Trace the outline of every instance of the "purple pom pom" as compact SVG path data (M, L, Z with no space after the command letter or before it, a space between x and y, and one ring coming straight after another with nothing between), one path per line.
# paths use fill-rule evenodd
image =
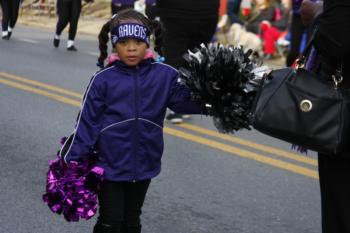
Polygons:
M96 214L98 205L97 192L99 190L99 186L103 178L103 169L94 165L96 161L71 162L67 164L60 158L50 161L50 165L47 174L47 179L46 192L43 196L43 200L48 205L52 212L59 214L63 214L65 219L68 221L79 221L79 219L84 219L88 220Z
M292 144L292 145L291 149L294 150L295 150L302 154L307 154L308 150L308 149L298 145Z
M62 137L60 141L61 145L64 145L65 141L66 143L67 137Z

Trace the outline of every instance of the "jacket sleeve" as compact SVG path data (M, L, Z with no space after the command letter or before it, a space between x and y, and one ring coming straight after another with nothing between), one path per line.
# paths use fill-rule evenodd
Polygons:
M168 100L168 105L167 107L171 109L173 111L180 114L205 114L205 110L200 107L200 105L191 100L191 96L190 89L180 82L179 76L177 72L172 78L171 82L169 95Z
M80 112L78 116L75 128L72 135L67 139L65 143L62 147L60 153L61 158L63 158L66 163L70 161L80 161L86 159L93 154L94 146L97 140L100 131L102 126L102 115L105 108L105 104L103 92L101 85L99 86L93 81L97 78L94 76L87 89L85 93Z
M330 1L324 1L324 13L320 15L319 20L319 29L314 41L317 49L321 54L336 62L337 60L341 59L350 52L350 3L346 1L338 0L334 0Z

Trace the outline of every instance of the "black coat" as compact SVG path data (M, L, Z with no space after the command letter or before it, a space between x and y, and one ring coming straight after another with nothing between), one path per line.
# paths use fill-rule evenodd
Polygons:
M324 0L324 11L319 18L318 22L319 28L314 41L316 49L322 55L327 58L329 62L336 66L342 61L344 62L343 69L343 75L346 83L349 88L350 86L350 1L340 0Z

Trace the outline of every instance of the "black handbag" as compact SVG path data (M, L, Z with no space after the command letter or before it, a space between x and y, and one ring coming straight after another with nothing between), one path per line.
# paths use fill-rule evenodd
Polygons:
M349 150L350 128L350 96L349 91L341 87L342 78L341 74L341 70L339 70L327 80L322 79L312 72L307 70L302 67L306 60L305 56L311 48L311 41L299 62L299 67L295 69L289 68L285 68L274 70L267 75L262 82L261 87L256 96L255 103L252 110L253 122L253 127L263 133L282 140L325 154L337 154Z

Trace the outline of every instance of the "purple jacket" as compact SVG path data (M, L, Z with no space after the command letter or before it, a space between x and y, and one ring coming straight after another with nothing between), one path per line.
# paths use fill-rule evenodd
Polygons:
M138 67L129 67L120 61L114 62L112 66L97 73L92 79L85 93L80 113L73 133L72 140L68 140L61 150L61 156L66 161L78 161L92 156L94 148L98 153L98 165L105 169L105 179L115 181L138 181L152 178L159 174L161 167L161 159L163 152L163 123L167 108L179 113L190 114L199 114L203 111L198 105L190 100L190 90L178 82L178 71L170 66L156 62L149 58L142 61Z

